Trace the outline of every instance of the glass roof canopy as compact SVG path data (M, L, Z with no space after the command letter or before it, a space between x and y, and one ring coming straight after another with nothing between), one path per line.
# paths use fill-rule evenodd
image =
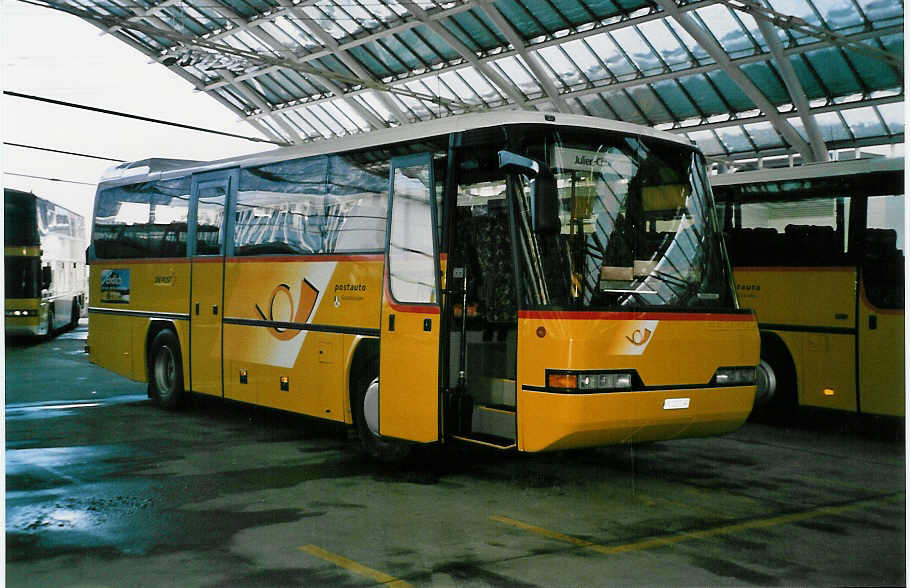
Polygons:
M686 135L711 157L730 162L784 154L812 162L828 159L831 151L904 143L903 4L895 0L367 0L41 0L48 6L77 14L162 63L222 103L275 141L298 143L478 110L519 109L579 113L643 124Z

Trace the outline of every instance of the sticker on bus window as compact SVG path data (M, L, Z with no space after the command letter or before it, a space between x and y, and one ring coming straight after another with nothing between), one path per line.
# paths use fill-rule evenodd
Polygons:
M129 304L130 300L130 269L108 269L101 272L101 303L107 303Z

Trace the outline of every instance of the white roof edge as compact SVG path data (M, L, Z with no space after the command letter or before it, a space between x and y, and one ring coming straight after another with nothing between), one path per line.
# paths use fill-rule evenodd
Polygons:
M148 180L164 175L195 173L239 166L248 167L289 159L362 149L380 145L396 143L410 139L414 140L456 132L514 124L534 124L561 125L620 132L663 140L694 148L698 148L682 136L644 126L614 120L588 116L545 112L508 111L504 112L486 112L449 117L320 141L206 162L188 162L187 167L156 170L149 169L145 174L129 175L130 179L137 181ZM121 183L129 174L105 176L100 183ZM128 164L121 164L125 172L129 171ZM116 168L107 171L112 173Z
M891 171L903 171L905 167L904 157L882 157L855 160L814 163L796 167L776 168L721 174L710 176L711 186L725 186L780 181L842 176Z

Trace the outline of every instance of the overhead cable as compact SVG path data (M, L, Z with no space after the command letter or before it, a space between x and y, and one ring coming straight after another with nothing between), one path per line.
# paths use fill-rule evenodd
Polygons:
M29 149L44 151L63 154L109 161L121 163L127 160L118 159L102 156L80 153L30 145L8 142L3 142L4 145Z
M74 108L137 120L203 132L236 138L250 141L268 143L284 146L288 143L261 138L235 134L191 125L158 119L106 109L48 98L11 91L4 91L3 94L10 96Z
M90 186L96 186L98 182L85 182L56 178L17 173L4 171L3 174L13 176L30 178L58 182L77 184L85 185Z

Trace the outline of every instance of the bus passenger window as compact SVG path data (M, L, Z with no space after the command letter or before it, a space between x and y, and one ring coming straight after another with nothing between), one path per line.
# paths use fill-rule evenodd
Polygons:
M904 308L904 224L904 196L878 196L868 198L867 223L863 251L863 280L866 296L873 305L879 308Z

